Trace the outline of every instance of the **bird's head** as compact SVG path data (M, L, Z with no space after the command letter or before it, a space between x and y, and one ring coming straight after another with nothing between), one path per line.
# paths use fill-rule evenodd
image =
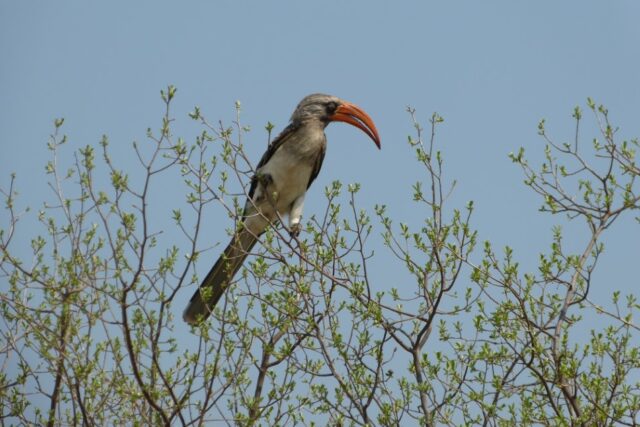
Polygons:
M334 121L339 121L348 123L360 129L364 132L371 138L378 148L380 148L380 138L374 123L370 116L359 107L354 104L343 100L334 96L323 94L312 94L303 98L296 108L291 118L291 122L303 122L311 120L316 120L320 122L325 126Z

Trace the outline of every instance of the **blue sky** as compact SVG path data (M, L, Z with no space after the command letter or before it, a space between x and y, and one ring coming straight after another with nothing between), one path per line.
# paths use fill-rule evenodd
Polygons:
M608 107L623 139L640 135L638 116L640 101L640 3L635 1L441 2L336 1L310 2L163 2L20 2L0 3L0 186L7 187L10 173L16 171L22 204L38 208L50 195L43 170L49 154L45 145L55 117L64 117L71 149L97 143L103 133L110 136L114 159L130 165L132 140L143 141L147 127L158 127L162 112L159 91L169 83L177 86L174 133L189 138L200 130L186 115L197 104L209 119L232 121L236 99L243 103L243 121L254 129L247 138L248 151L257 163L266 139L262 128L269 120L282 130L299 99L312 92L327 92L359 104L375 119L383 141L380 153L363 134L348 126L334 125L328 129L329 147L323 170L307 198L306 217L321 207L322 188L334 179L362 183L361 203L364 208L385 202L396 219L418 224L425 213L415 211L411 198L411 183L424 177L405 141L412 130L405 106L414 106L424 124L434 110L446 118L437 138L446 160L446 176L459 182L451 203L460 207L468 200L476 201L474 224L483 239L491 239L498 248L509 243L524 266L534 270L536 255L550 245L550 226L565 220L538 214L539 199L522 185L522 173L506 157L522 145L535 160L544 148L536 130L539 118L546 117L550 132L561 141L572 138L571 110L589 96ZM607 296L613 288L637 292L639 227L629 218L620 221L605 238L607 248L597 277L603 281L591 290ZM225 228L229 225L225 212L212 210L207 230L213 243L226 240ZM166 189L167 211L160 213L168 228L172 200L183 200L179 183ZM585 136L595 136L586 125Z

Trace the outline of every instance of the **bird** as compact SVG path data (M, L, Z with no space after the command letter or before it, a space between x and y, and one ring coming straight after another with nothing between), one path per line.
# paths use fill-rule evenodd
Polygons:
M299 235L306 192L318 175L325 156L327 141L324 129L332 122L345 122L360 129L373 140L377 148L381 148L380 138L374 122L366 112L356 105L331 95L316 93L304 97L295 108L288 124L280 134L271 141L256 168L250 186L241 221L230 242L193 295L183 313L183 320L191 325L196 325L207 319L262 233L271 225L277 224L282 218L288 217L289 232L293 235Z

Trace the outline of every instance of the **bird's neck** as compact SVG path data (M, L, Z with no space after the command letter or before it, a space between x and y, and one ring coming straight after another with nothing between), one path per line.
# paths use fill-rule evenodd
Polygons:
M298 129L296 136L296 141L287 148L300 159L315 159L318 153L323 151L326 144L326 139L324 131L324 125L316 120L303 124Z

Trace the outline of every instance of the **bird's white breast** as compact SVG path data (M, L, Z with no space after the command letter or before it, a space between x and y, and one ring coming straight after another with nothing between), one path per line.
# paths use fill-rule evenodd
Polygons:
M285 211L292 202L306 192L313 166L310 162L301 161L284 146L277 150L268 162L260 169L259 173L270 175L273 181L273 188L268 189L272 192L276 190L277 194L276 204L281 212Z
M289 214L295 200L305 195L309 182L317 161L323 154L325 148L326 140L322 126L307 125L300 128L277 148L266 163L256 171L258 181L251 205L246 207L245 212L249 213L247 219L248 227L258 233L268 224L263 220L274 221ZM261 213L254 215L249 214L256 207ZM266 189L263 185L269 182ZM264 179L267 175L271 179Z

